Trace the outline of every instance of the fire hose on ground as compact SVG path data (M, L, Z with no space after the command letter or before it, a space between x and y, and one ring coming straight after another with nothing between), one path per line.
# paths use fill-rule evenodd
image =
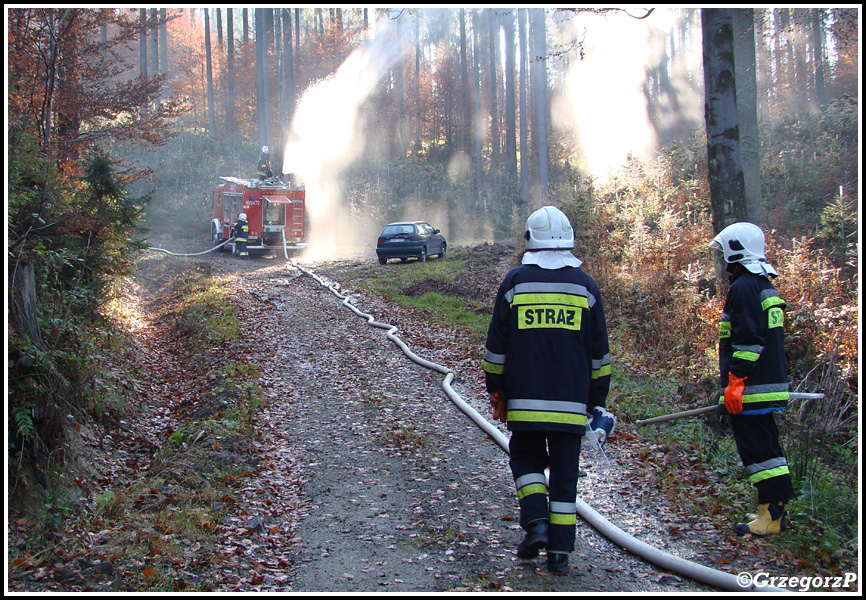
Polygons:
M174 256L196 256L206 254L213 251L217 250L229 242L235 239L235 237L232 237L219 244L205 251L196 253L188 254L183 254L171 252L162 248L150 247L146 248L149 250L158 251Z
M576 501L577 513L595 529L611 541L639 557L666 570L678 573L694 580L728 591L759 592L785 592L790 590L769 586L756 586L749 577L745 586L741 577L697 564L670 554L634 538L608 521L577 496ZM340 294L337 290L337 284L329 284L312 272L296 264L292 265L332 292L338 298L343 300L342 304L361 317L367 319L368 325L387 330L386 336L399 347L412 360L420 365L446 375L441 385L449 399L468 416L508 454L508 438L499 430L460 397L451 386L456 374L450 369L419 357L411 351L405 343L396 336L397 327L389 324L378 322L370 315L361 311L350 302L351 297Z

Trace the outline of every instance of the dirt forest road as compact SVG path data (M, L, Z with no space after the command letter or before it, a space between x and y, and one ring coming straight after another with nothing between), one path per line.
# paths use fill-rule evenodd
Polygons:
M330 291L281 258L258 258L246 262L215 252L190 260L207 262L213 273L237 273L242 280L234 297L245 334L245 354L261 366L266 409L258 425L257 448L262 459L247 485L249 503L238 509L251 516L260 534L244 541L246 557L235 579L248 576L249 564L257 565L256 590L306 592L594 591L599 592L688 591L708 588L662 571L615 546L581 521L570 575L554 577L545 571L544 554L532 561L516 559L514 548L523 536L516 520L517 506L505 452L450 401L442 390L442 375L413 363L377 328L355 315ZM377 319L399 327L397 334L421 357L456 370L454 387L461 398L489 418L475 349L460 347L459 335L426 323L421 317L365 294L353 294L354 304ZM582 462L589 474L581 480L581 497L593 504L587 493L625 504L633 501L612 498L616 467L604 469L586 447ZM345 261L304 264L321 276L337 282ZM220 581L229 582L224 591L234 590L230 563L222 567ZM226 531L225 545L237 544L236 532Z

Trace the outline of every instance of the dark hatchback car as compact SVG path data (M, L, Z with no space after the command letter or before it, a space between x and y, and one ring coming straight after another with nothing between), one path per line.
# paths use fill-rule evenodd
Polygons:
M435 229L427 223L422 221L392 223L385 226L378 238L377 251L378 259L380 264L385 264L389 258L399 258L404 262L411 257L415 257L422 262L426 261L428 256L437 255L441 258L445 257L447 244L439 229Z

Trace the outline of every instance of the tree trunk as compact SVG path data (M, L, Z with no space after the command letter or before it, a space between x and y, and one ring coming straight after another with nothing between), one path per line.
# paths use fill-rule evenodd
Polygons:
M815 100L819 108L824 106L826 102L826 97L824 77L823 40L823 19L820 8L811 8L811 15L812 47L815 85Z
M517 122L515 96L515 71L516 65L515 56L514 13L512 9L508 9L507 13L503 18L503 27L505 34L505 108L506 112L505 123L506 132L505 139L506 164L509 174L513 176L517 175L516 132Z
M284 144L288 134L287 122L288 124L285 88L285 71L284 67L285 57L283 45L283 37L282 30L284 26L282 16L283 8L276 8L273 15L274 41L276 62L278 109L278 120L279 124L278 143L280 147Z
M207 93L208 109L208 126L209 134L212 138L216 135L215 116L215 104L212 68L212 60L210 30L210 26L209 9L205 7L204 12L205 40L206 60Z
M255 22L256 36L255 40L256 54L256 74L257 88L256 104L259 146L270 146L270 111L267 57L267 36L264 9L255 8Z
M530 13L530 22L531 38L533 46L531 54L534 67L532 81L532 88L536 95L536 124L538 140L539 162L539 199L542 205L547 205L549 194L549 161L548 116L547 63L545 12L545 8L533 8Z
M291 127L295 108L294 60L294 53L292 35L292 18L290 9L285 9L283 14L285 23L283 28L285 61L284 68L285 72L284 76L286 101L287 117L286 131L291 131Z
M223 34L221 10L220 8L215 8L216 20L216 27L218 42L218 50L221 52L224 44L223 39Z
M497 21L494 9L486 9L489 35L490 93L490 129L491 151L491 172L496 173L499 167L501 148L498 103L498 75L497 70L498 54L497 50L498 32Z
M415 14L415 66L413 94L415 108L414 141L415 152L420 153L422 149L423 126L422 125L422 109L420 96L421 62L421 44L420 15Z
M476 190L478 202L485 207L483 172L482 151L483 136L481 122L481 96L479 54L479 39L478 32L480 23L479 10L473 10L472 29L473 27L473 67L475 86L475 104L474 126L472 130L475 149Z
M467 154L470 152L470 140L474 140L474 136L469 133L473 130L471 125L470 94L470 89L468 69L466 29L465 9L461 8L459 12L460 36L460 59L461 81L461 94L462 120L460 134L458 137L459 143L459 149ZM475 27L475 23L473 19L473 27Z
M529 156L528 137L527 83L528 77L528 44L526 27L527 9L521 7L517 12L518 24L518 37L520 60L519 86L520 138L520 192L521 206L525 210L529 202L529 183L528 160Z
M151 71L154 75L158 75L160 72L159 59L159 26L158 9L152 7L151 12L151 19L152 23L151 30L151 61L152 67Z
M227 43L226 64L226 131L231 134L234 133L234 106L235 102L234 91L234 19L232 8L226 8L226 15L227 28L226 39Z
M766 218L761 191L760 164L760 150L757 111L757 93L756 54L754 30L754 9L732 9L732 24L734 28L734 42L736 91L740 154L744 177L744 190L748 221L762 225Z
M38 324L38 313L35 290L35 278L33 264L20 262L10 266L11 282L10 281L11 295L9 306L10 325L19 335L33 343L40 350L45 350Z
M733 222L747 220L743 172L739 150L739 139L733 40L732 9L714 9L702 8L704 78L705 88L705 116L707 136L708 169L713 227L716 234ZM722 275L721 265L717 260L717 277Z
M160 56L159 61L161 74L168 74L168 52L167 13L167 8L160 8L160 21L159 25L160 31L159 39L160 49Z
M52 129L53 101L56 77L57 51L57 46L55 29L56 27L53 7L49 8L48 13L49 35L49 54L47 68L47 77L43 117L43 150L47 151L51 141Z
M146 8L139 8L139 25L140 29L139 38L140 45L139 58L139 75L142 77L148 77L147 52L147 23Z

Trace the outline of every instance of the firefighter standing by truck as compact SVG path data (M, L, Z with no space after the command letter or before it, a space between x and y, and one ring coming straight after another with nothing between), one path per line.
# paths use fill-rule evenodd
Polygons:
M231 231L231 236L235 238L235 248L237 255L243 258L249 258L249 253L247 249L247 242L249 237L250 229L247 220L247 215L243 212L239 214L238 219L235 223Z
M747 515L746 522L737 524L735 531L740 534L750 533L761 536L780 533L786 529L785 519L788 501L794 497L792 481L773 413L787 407L789 395L788 372L784 346L784 302L779 296L771 280L779 274L765 257L765 238L761 229L752 223L735 223L722 230L708 246L723 252L730 283L720 325L719 357L721 386L725 389L718 402L729 415L735 441L746 472L757 492L758 514Z
M511 436L509 446L511 471L514 478L520 510L520 524L527 534L517 548L517 556L526 559L535 558L546 547L548 570L555 574L568 573L568 554L574 551L576 528L576 490L581 442L592 408L605 406L610 384L610 361L608 337L600 292L594 280L580 268L581 261L573 255L574 233L565 214L551 205L534 212L528 219L525 233L526 249L521 265L509 271L499 288L487 337L483 368L495 418L507 423ZM544 471L549 468L549 487Z

